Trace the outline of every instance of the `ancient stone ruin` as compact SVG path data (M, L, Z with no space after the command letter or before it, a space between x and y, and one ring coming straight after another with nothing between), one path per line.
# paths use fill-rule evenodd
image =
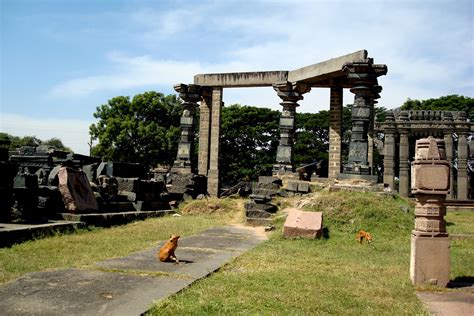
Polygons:
M446 208L444 203L450 187L450 162L446 160L445 145L444 140L429 137L416 141L416 153L415 160L412 164L412 193L416 196L415 217L415 228L412 232L411 241L410 274L411 279L414 284L430 284L444 287L449 283L450 265L450 244L445 222Z
M465 112L459 111L389 111L384 123L376 123L375 130L384 134L383 162L384 168L383 182L395 190L395 177L399 177L398 191L401 196L407 197L410 193L410 162L415 154L414 149L415 140L421 137L433 136L444 140L446 158L451 165L450 184L448 199L468 200L468 184L469 180L468 167L468 158L474 159L474 155L469 155L468 134L474 132L474 122L467 121ZM470 149L474 148L474 143Z
M282 111L280 119L280 139L273 169L273 176L285 176L291 173L298 179L293 162L293 140L295 129L295 115L299 100L313 88L330 88L329 106L330 112L329 178L335 179L344 173L347 178L369 176L373 174L372 150L373 146L373 108L382 89L378 84L377 77L387 74L387 66L382 64L374 64L373 58L369 58L366 50L356 52L294 70L204 74L195 75L193 84L177 84L174 89L180 94L185 108L181 121L182 135L173 171L178 174L195 173L196 169L190 157L191 139L189 135L194 129L195 113L198 108L200 112L199 147L197 174L207 177L207 192L213 196L219 196L221 192L219 172L219 141L224 88L261 87L272 86L281 101ZM347 87L354 95L354 107L352 115L353 127L349 159L343 171L341 158L343 91Z

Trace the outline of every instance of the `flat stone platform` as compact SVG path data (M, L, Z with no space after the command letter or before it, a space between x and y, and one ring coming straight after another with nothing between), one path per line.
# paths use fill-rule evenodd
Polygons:
M72 232L77 229L85 226L85 223L73 220L71 221L50 221L42 223L22 224L0 223L0 247L10 246L16 243L20 243L27 240L52 235L56 233Z
M158 210L156 211L142 211L122 212L100 213L75 214L69 213L61 213L60 215L64 220L71 221L78 221L83 222L88 225L103 227L110 227L114 225L119 225L128 223L137 220L143 220L147 218L154 217L160 217L169 214L173 214L176 212L172 210Z
M181 263L177 265L173 263L164 263L157 260L156 254L165 241L160 242L156 247L133 253L125 257L111 259L99 262L90 269L65 269L31 273L0 287L0 311L6 315L139 315L147 311L154 302L178 292L195 281L210 274L232 259L253 248L267 239L263 228L253 228L242 226L227 226L208 230L193 236L185 236L180 239L176 254Z

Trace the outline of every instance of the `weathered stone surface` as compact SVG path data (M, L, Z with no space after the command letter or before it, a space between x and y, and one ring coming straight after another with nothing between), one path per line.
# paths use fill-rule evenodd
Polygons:
M98 204L95 198L86 176L83 172L67 167L63 167L58 171L59 185L59 191L61 192L64 204L66 209L72 212L80 212L88 210L98 210Z
M251 199L256 203L261 204L269 202L272 199L271 196L264 195L252 194L248 197Z
M279 178L278 178L271 176L259 176L259 177L258 181L259 185L263 185L269 183L275 184L279 187L280 186L282 186L282 180ZM270 187L273 188L273 187L274 186Z
M247 209L246 212L246 216L249 218L269 218L273 215L272 214L266 211L263 211L255 209Z
M287 238L301 237L313 239L317 237L322 236L323 222L323 216L322 212L314 212L302 211L295 208L291 208L286 211L288 211L288 216L284 224L283 231L283 236Z
M437 164L433 164L427 161L415 161L412 165L412 193L419 193L434 194L438 192L441 194L445 194L449 192L450 184L450 163L447 161L438 161Z
M450 269L450 244L449 237L428 237L412 235L411 240L410 278L414 284L427 284L436 285L445 288L449 281Z
M271 213L275 213L276 212L278 208L274 205L269 203L263 204L259 204L252 201L250 202L245 203L245 207L246 211L255 210L259 211L263 211Z
M310 189L309 182L303 181L288 181L286 190L293 192L302 193L309 193L310 191Z

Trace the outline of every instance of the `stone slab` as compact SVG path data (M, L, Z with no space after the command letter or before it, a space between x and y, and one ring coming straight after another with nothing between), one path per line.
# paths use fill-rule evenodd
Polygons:
M449 281L450 269L450 242L449 237L433 237L417 236L412 233L411 240L410 271L410 277L413 284L422 285L435 285L439 287L446 287Z
M288 71L262 71L260 72L248 72L226 73L199 74L194 76L194 83L203 86L235 87L256 87L271 86L275 83L287 81Z
M474 288L470 287L465 292L464 290L436 292L418 292L416 293L418 297L423 303L431 315L444 316L450 316L454 315L459 316L469 316L474 315Z
M169 214L174 214L176 211L168 210L160 210L156 211L136 211L130 212L108 213L95 213L83 214L61 213L60 215L64 220L75 221L80 221L86 223L87 225L91 225L103 227L109 227L114 225L125 224L137 220L142 220L151 217L160 217Z
M283 236L287 238L303 237L306 238L314 238L322 236L323 222L323 216L322 212L315 212L303 211L299 209L293 208L287 209L288 215L283 228Z
M75 213L82 212L89 210L98 210L98 203L93 193L88 180L84 172L82 171L67 167L61 167L58 172L59 186L59 190L61 193L65 207L68 210Z
M328 76L340 74L341 76L345 76L342 71L342 67L345 63L363 59L367 58L368 54L366 50L361 50L349 54L334 58L318 63L297 69L293 70L288 73L288 81L293 82L301 82L312 84L317 84L319 80L327 79Z
M0 247L10 246L16 243L20 243L27 240L52 235L59 232L63 233L66 232L70 232L85 226L85 223L78 221L50 221L46 223L34 224L22 224L0 223Z
M255 229L236 225L210 229L199 234L181 238L175 255L183 262L178 265L171 263L162 263L156 257L156 253L165 241L161 241L156 247L133 253L126 257L106 260L97 263L94 270L70 269L32 273L27 275L0 288L0 311L6 315L139 315L147 311L155 300L162 299L183 289L198 279L211 273L229 261L266 240L265 234L261 234Z
M135 275L76 269L61 270L31 273L19 279L0 288L0 309L4 315L139 315L147 311L155 298L173 294L194 281L190 279L178 279L167 277L155 277L143 275Z

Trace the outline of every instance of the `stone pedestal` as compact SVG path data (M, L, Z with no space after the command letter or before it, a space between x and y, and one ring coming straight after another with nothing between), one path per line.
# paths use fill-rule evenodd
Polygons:
M417 235L415 231L411 237L410 275L411 280L413 284L429 284L441 287L446 287L449 281L450 269L450 244L449 237L436 237Z
M421 139L416 142L416 152L415 159L412 165L412 192L415 196L417 201L415 208L415 228L412 232L411 241L410 276L413 284L429 284L444 287L448 284L450 271L450 255L449 251L450 243L444 218L446 214L445 200L450 187L450 162L446 160L444 141L430 137L426 139Z

